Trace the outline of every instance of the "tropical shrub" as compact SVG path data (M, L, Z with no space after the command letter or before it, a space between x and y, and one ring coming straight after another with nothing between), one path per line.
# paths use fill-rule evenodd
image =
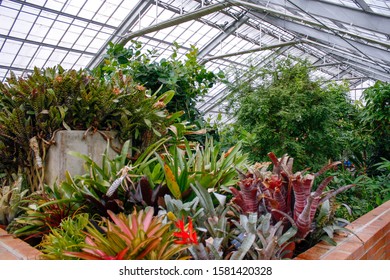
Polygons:
M0 83L0 154L2 158L1 173L11 174L20 172L25 173L32 191L42 188L44 180L44 170L43 166L47 149L52 145L55 132L61 129L106 130L117 130L119 138L123 141L130 139L142 139L140 147L148 146L152 141L153 135L160 137L167 133L167 129L181 113L170 115L165 107L175 94L171 91L163 93L153 93L137 83L129 76L119 71L113 73L109 81L103 80L85 70L65 70L59 66L51 68L41 69L35 68L33 73L25 78L18 78L12 73L6 84Z
M244 151L248 152L250 159L258 162L265 161L268 152L272 151L278 154L287 153L295 159L295 163L301 170L308 167L318 168L329 160L339 160L349 140L345 136L350 128L346 123L354 108L351 102L347 96L348 88L344 85L326 84L312 79L310 74L311 68L309 62L288 59L276 62L275 67L259 69L251 67L243 73L238 73L239 77L234 83L228 84L229 94L229 105L228 110L235 118L234 123L226 128L227 136L221 137L224 141L233 142L244 139Z
M185 55L184 61L178 59L178 54L179 46L175 42L173 46L173 52L171 56L157 61L152 58L156 55L155 51L142 52L142 46L140 42L133 42L133 44L126 48L119 44L110 44L106 55L104 64L96 70L110 77L112 73L119 69L133 77L134 81L152 90L152 92L159 90L166 91L171 90L175 91L175 95L167 106L168 111L174 112L181 111L185 111L182 119L203 128L204 122L202 115L196 107L196 103L207 93L210 88L223 77L223 73L215 74L207 69L197 61L198 50L193 46Z
M13 181L11 185L3 185L0 189L0 225L7 225L10 223L22 212L20 206L23 206L23 201L29 190L24 185L24 180L23 176L16 176L15 173L12 177Z
M354 130L353 136L351 138L351 155L349 159L355 166L358 172L370 175L381 175L380 170L376 169L375 163L376 164L382 161L382 158L389 159L390 157L390 112L390 84L385 82L377 81L374 85L364 90L362 97L363 99L355 120L353 124Z
M338 195L335 203L344 207L339 207L336 212L338 217L342 217L349 220L354 220L367 213L390 199L390 166L388 160L383 159L383 161L374 165L378 170L372 170L378 175L369 175L355 171L356 172L346 169L342 169L332 172L335 181L330 184L331 189L337 185L354 184L356 187L346 191Z
M205 188L210 189L218 190L222 187L228 187L235 184L237 175L236 168L243 168L247 162L247 157L241 153L241 144L239 143L231 148L227 151L223 152L219 143L214 144L213 138L205 138L205 144L195 143L193 148L187 140L180 144L170 146L161 156L157 155L165 176L165 180L169 189L175 198L181 198L185 199L191 192L190 185L197 182Z

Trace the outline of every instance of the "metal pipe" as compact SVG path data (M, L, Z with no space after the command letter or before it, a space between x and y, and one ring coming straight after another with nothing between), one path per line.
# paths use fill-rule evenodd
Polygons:
M226 2L222 2L224 3L220 3L204 7L197 10L165 21L145 28L140 30L128 33L119 43L124 45L128 42L134 38L153 32L158 31L162 29L178 25L185 22L191 21L209 14L220 11L228 7L234 6L234 3Z
M225 58L235 56L251 53L252 53L260 51L272 49L287 46L294 45L300 43L299 39L294 41L292 41L278 44L260 47L255 48L243 51L235 52L222 55L214 56L207 58L205 58L199 63L204 64L212 60Z
M300 39L302 43L306 43L310 45L312 44L315 45L332 50L333 50L339 53L350 56L350 57L355 58L362 61L368 62L368 63L376 65L387 68L390 68L390 66L379 62L377 61L368 60L368 59L361 57L345 51L329 46L325 44L321 43L308 39L303 38L301 39Z

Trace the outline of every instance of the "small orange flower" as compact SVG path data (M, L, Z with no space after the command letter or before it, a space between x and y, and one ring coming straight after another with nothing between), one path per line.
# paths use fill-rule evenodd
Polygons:
M164 102L160 101L156 102L153 106L153 108L161 109L165 107L166 106Z
M113 93L116 95L118 95L120 93L120 89L116 87L113 89Z
M177 244L185 244L192 245L192 244L196 245L198 244L197 235L193 228L193 225L192 220L189 216L188 220L187 231L185 228L184 221L184 216L183 219L176 221L175 226L181 231L173 233L174 236L178 238L178 240L173 241Z
M63 81L63 77L61 76L57 76L56 75L55 80L60 83Z
M137 85L136 88L136 89L140 91L144 91L147 89L145 87L141 85Z

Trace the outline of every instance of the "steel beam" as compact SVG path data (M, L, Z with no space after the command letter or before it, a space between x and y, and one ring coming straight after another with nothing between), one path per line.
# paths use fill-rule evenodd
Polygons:
M377 63L373 61L357 55L351 53L343 49L340 49L334 46L330 46L330 45L308 39L301 39L301 42L304 43L318 47L320 47L320 49L326 49L328 53L333 53L339 54L339 57L343 59L338 59L338 60L342 61L347 59L358 60L356 61L361 61L372 66L378 67L386 69L386 71L390 71L390 65L388 64L381 63L377 62Z
M198 54L198 59L202 59L207 55L214 49L224 40L232 34L246 22L250 19L246 15L242 15L238 20L234 22L222 32L217 36L207 45L200 50Z
M62 50L69 52L77 53L80 54L84 54L92 56L96 55L95 54L95 53L83 51L75 49L64 47L57 45L40 42L35 41L26 39L18 38L19 37L8 36L0 34L0 38L7 40L20 42L23 43L31 44L55 49Z
M373 12L373 11L370 7L365 1L366 0L352 0L356 3L365 11L368 12Z
M146 0L144 1L139 1L138 3L128 15L122 22L120 25L105 43L99 50L95 55L95 57L87 64L86 68L92 69L99 65L102 62L104 54L105 53L110 42L114 43L118 43L122 40L122 36L135 24L138 19L139 21L139 16L146 12L148 8L152 5L152 0Z
M289 7L297 9L310 15L325 18L342 22L346 24L360 27L368 30L385 34L389 34L390 17L384 15L365 12L359 9L335 4L335 3L307 0L296 0L292 1L288 0L258 0L254 1L252 0L250 4L245 5L249 7L255 1L257 6L265 6L271 4L277 5L283 7ZM246 2L244 1L234 1L237 2ZM286 15L287 18L289 15Z
M299 40L295 41L288 42L272 45L255 48L243 51L242 51L215 56L209 57L202 60L201 63L204 64L210 61L217 59L221 59L229 57L241 55L251 53L267 50L288 46L294 45L300 42Z
M67 17L72 19L96 25L102 27L113 29L116 29L116 26L110 25L100 22L92 20L66 13L56 10L45 7L40 5L34 4L30 2L18 0L8 0L11 2L28 7L29 7L40 10L57 15Z
M156 24L150 26L142 29L138 31L131 32L125 35L125 36L120 43L124 45L129 41L137 37L166 28L174 26L193 20L197 19L204 16L212 13L217 12L228 7L233 6L233 4L228 2L224 2L217 4L209 5L192 12L187 13L183 15L175 17L169 20Z
M314 29L310 27L297 23L280 19L276 17L271 16L267 16L266 21L274 25L278 26L282 26L286 29L296 34L300 34L300 37L308 37L325 43L334 45L351 50L357 50L368 57L373 59L387 61L390 63L390 59L389 52L386 50L378 48L368 45L346 38L341 37L321 30Z

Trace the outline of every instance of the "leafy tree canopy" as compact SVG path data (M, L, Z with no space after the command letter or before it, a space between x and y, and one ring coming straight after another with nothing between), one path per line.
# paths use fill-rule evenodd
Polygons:
M347 120L354 111L354 107L347 96L348 88L345 84L326 83L312 79L310 73L313 69L309 62L298 60L287 59L277 62L273 66L261 69L252 66L244 72L238 72L234 83L229 84L230 94L229 110L234 115L236 122L226 131L224 141L229 142L234 142L238 140L243 140L252 160L261 161L266 159L267 153L271 151L277 154L288 154L295 158L296 163L301 169L310 166L319 166L331 159L340 159L345 145L345 133L349 126Z

